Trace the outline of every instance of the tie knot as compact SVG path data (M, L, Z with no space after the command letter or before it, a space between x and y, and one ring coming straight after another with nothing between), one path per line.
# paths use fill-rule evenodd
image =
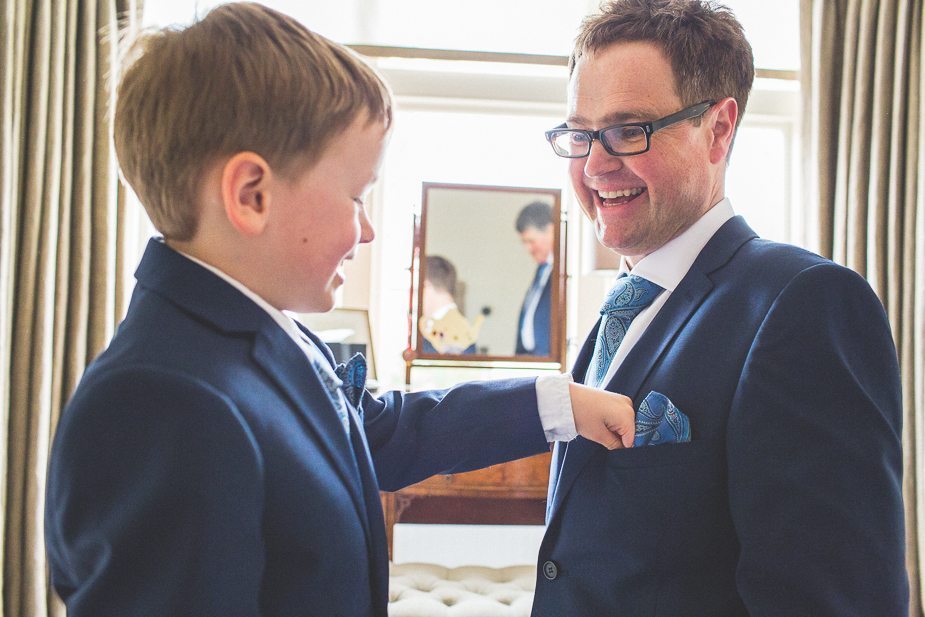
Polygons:
M649 305L664 288L637 275L630 274L620 277L609 293L600 311L602 315L610 314L629 309L638 312Z

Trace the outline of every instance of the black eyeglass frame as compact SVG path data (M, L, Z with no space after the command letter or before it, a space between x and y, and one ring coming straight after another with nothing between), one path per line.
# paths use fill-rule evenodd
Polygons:
M571 129L564 123L544 133L556 155L565 158L584 158L589 156L594 139L599 141L607 153L613 156L632 156L648 152L651 146L651 135L663 128L690 119L699 117L706 113L716 102L712 101L704 101L657 120L646 122L635 122L616 124L597 130ZM627 127L638 127L642 129L645 137L645 149L629 152L621 152L613 150L601 136L608 131ZM587 138L587 151L583 154L564 155L558 150L553 142L556 137L565 133L577 133L584 134Z

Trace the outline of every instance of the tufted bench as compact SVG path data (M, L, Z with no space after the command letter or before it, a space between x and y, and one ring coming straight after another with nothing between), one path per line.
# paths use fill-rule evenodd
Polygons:
M390 564L389 617L529 617L534 594L536 568L532 565L514 566L499 568L472 566L449 568L432 564L416 563Z

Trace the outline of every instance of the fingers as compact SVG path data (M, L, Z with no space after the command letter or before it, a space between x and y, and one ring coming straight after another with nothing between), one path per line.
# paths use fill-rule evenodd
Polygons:
M634 429L627 431L622 428L620 429L606 429L607 432L602 432L599 439L593 439L609 450L628 448L633 447L634 435Z
M601 444L609 450L632 446L635 435L635 412L630 399L626 396L574 383L569 384L572 407L576 428L583 437Z
M628 430L621 431L617 430L620 436L620 440L621 446L625 448L629 448L633 447L634 440L635 436L635 417L630 425Z
M634 430L627 433L622 436L622 443L623 447L628 448L632 448L634 444L635 432Z

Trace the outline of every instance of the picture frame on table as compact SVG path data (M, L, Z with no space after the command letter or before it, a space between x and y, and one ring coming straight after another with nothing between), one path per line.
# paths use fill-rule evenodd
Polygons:
M344 363L357 353L362 353L367 363L367 388L371 391L375 391L377 384L377 373L369 318L367 309L351 308L336 308L326 313L294 313L293 317L306 326L317 336L330 347L337 363Z

